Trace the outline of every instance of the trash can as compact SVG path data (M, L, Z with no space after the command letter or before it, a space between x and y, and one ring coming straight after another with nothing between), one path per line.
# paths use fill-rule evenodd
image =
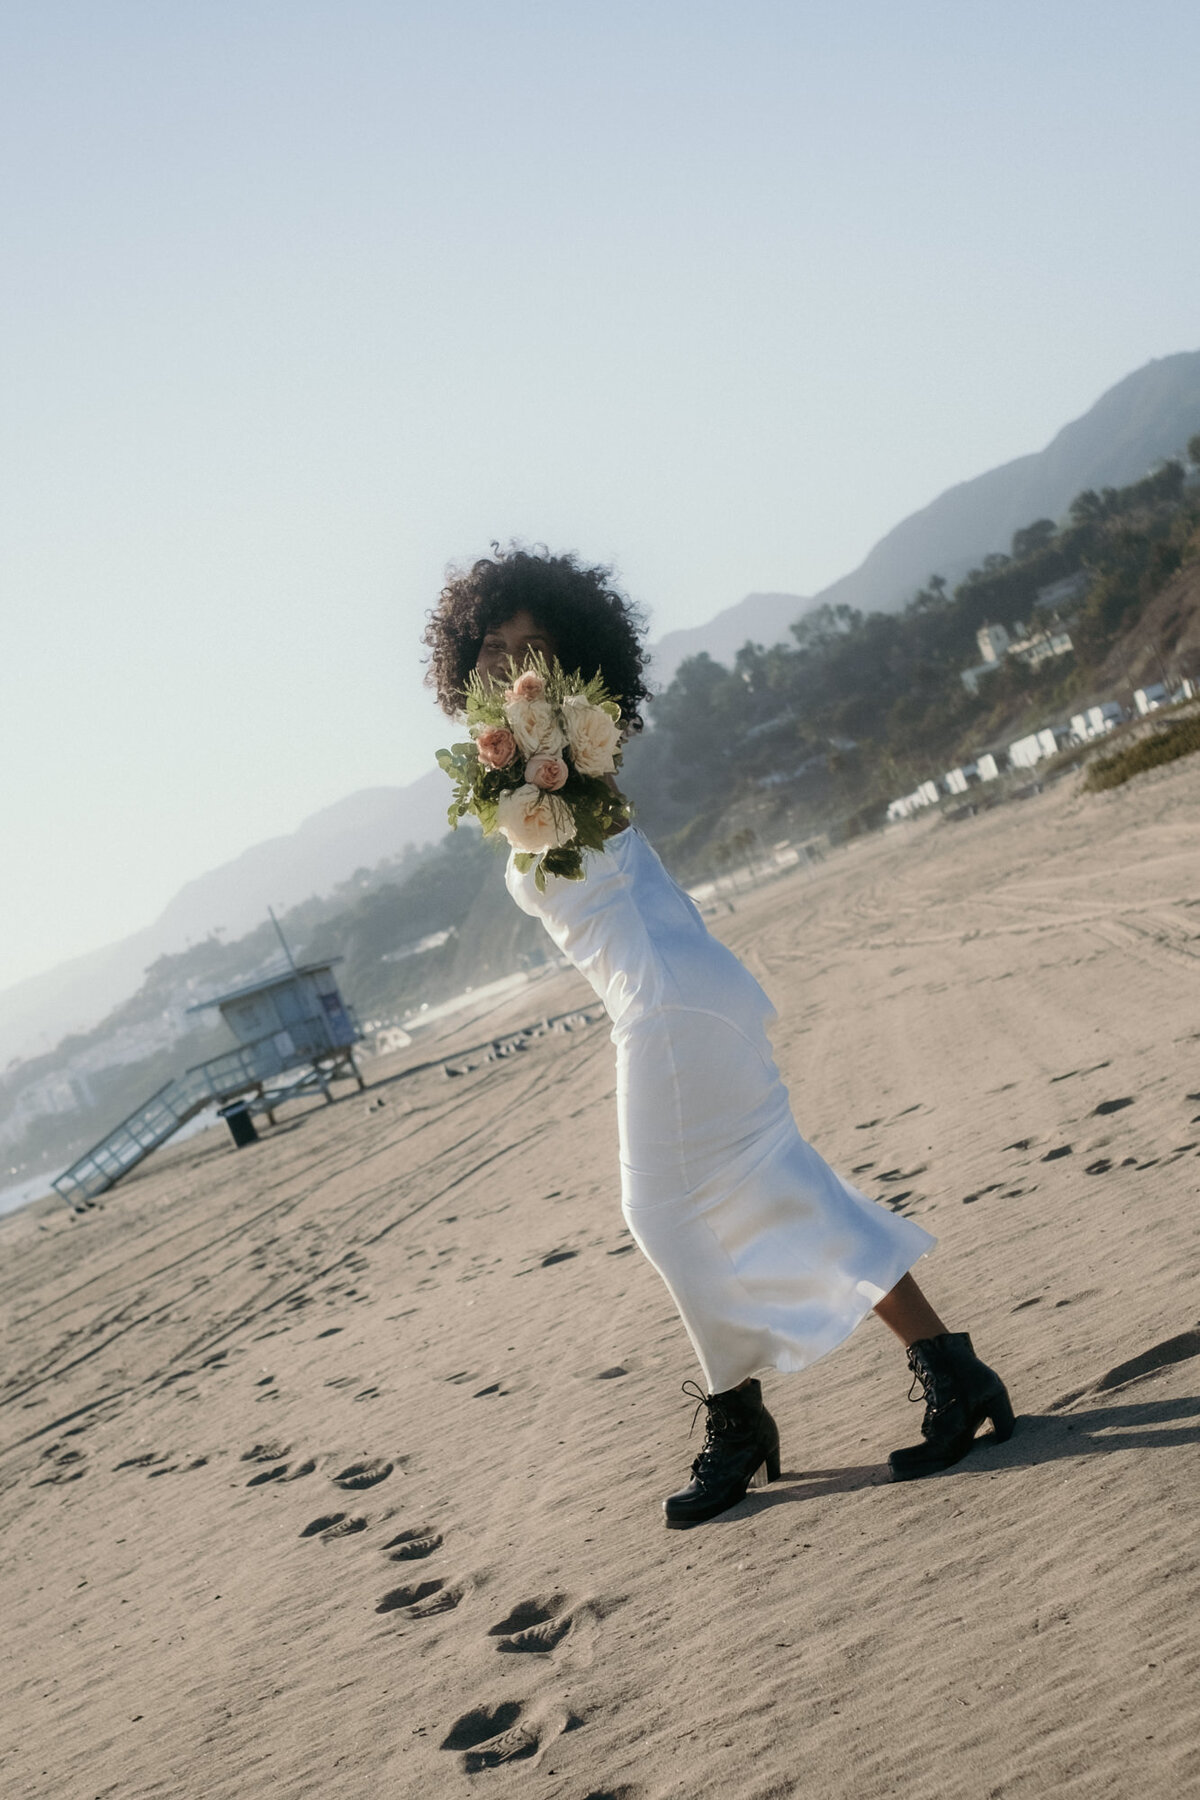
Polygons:
M218 1115L226 1120L236 1147L240 1148L259 1141L259 1135L255 1127L248 1102L242 1098L219 1109Z

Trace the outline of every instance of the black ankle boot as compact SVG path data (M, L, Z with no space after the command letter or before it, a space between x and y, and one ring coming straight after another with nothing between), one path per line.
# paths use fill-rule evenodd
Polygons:
M965 1456L975 1439L975 1433L985 1419L990 1418L996 1440L1008 1440L1014 1428L1014 1415L1006 1389L999 1376L975 1355L968 1333L948 1333L913 1343L908 1350L908 1362L914 1378L909 1398L924 1398L926 1407L921 1429L924 1443L893 1452L888 1459L893 1480L915 1479L950 1467ZM912 1389L920 1385L921 1396L914 1396Z
M749 1488L780 1478L779 1437L775 1422L763 1404L760 1381L753 1379L748 1384L716 1395L704 1395L695 1384L684 1383L684 1392L693 1392L708 1411L705 1442L692 1467L692 1481L663 1502L667 1528L683 1528L698 1524L739 1503Z

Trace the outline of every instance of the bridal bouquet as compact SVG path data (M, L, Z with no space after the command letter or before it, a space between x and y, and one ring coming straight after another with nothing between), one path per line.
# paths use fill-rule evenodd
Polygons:
M613 829L628 819L628 805L603 779L621 766L621 710L608 694L599 675L585 682L579 673L568 677L557 663L536 654L507 689L487 683L473 671L465 691L469 740L437 753L437 762L455 784L448 815L451 828L468 812L479 819L486 836L498 831L516 851L515 864L522 873L534 868L537 890L544 891L546 874L577 880L584 878L583 849L602 850Z

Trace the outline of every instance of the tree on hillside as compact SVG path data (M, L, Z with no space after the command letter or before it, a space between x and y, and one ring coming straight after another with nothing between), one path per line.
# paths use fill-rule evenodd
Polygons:
M1041 518L1014 533L1011 546L1012 558L1017 561L1021 561L1045 551L1052 543L1057 533L1057 527L1053 519Z
M825 603L815 608L791 625L790 629L800 652L820 651L860 628L864 619L861 612L845 604L832 605Z

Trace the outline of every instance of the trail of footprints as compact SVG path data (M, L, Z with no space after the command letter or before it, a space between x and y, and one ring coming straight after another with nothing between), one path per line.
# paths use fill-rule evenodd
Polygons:
M907 1170L896 1168L880 1170L874 1161L864 1161L850 1169L853 1177L869 1176L884 1188L877 1198L897 1213L910 1213L924 1196L908 1186L898 1189L895 1184L906 1183L926 1172L926 1164ZM1083 1172L1090 1177L1104 1176L1117 1167L1141 1172L1168 1165L1200 1150L1200 1143L1189 1141L1144 1158L1128 1155L1118 1162L1111 1156L1098 1156L1083 1166ZM1007 1181L992 1182L962 1197L962 1204L971 1205L992 1195L1005 1199L1022 1198L1036 1191L1037 1184L1013 1185L1011 1175ZM1135 1096L1119 1096L1099 1102L1091 1111L1092 1118L1106 1119L1135 1105ZM1053 1144L1040 1155L1040 1162L1049 1166L1075 1155L1073 1143ZM1110 1064L1104 1062L1087 1068L1072 1070L1050 1078L1052 1084L1096 1073ZM1036 1138L1025 1135L1004 1146L1005 1152L1027 1152L1035 1148ZM859 1123L854 1129L865 1132L895 1121L878 1118ZM1189 1103L1200 1100L1200 1092L1183 1096ZM1200 1113L1188 1121L1190 1125L1200 1124Z
M535 1757L549 1736L581 1727L585 1720L571 1713L530 1717L524 1701L506 1700L496 1705L474 1707L454 1721L439 1747L458 1754L464 1772L471 1774ZM586 1615L600 1619L622 1601L588 1601L573 1606L567 1594L558 1590L520 1600L486 1630L499 1653L550 1656ZM458 1608L470 1584L414 1568L408 1579L381 1594L374 1608L377 1615L396 1615L413 1623L435 1619ZM394 1565L423 1565L445 1546L443 1534L433 1522L407 1526L377 1547L379 1556ZM328 1545L367 1531L373 1521L364 1514L335 1510L318 1514L301 1529L298 1536ZM290 1468L287 1445L257 1444L243 1458L268 1465L246 1485L297 1478L312 1471L312 1458ZM330 1479L347 1493L375 1487L394 1471L395 1463L374 1459L352 1463ZM594 1800L636 1800L634 1789L595 1792Z

